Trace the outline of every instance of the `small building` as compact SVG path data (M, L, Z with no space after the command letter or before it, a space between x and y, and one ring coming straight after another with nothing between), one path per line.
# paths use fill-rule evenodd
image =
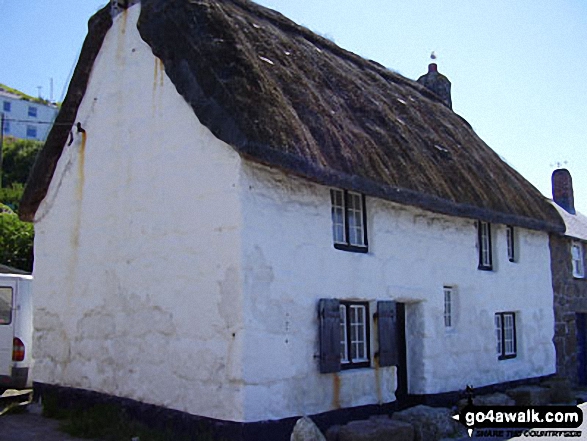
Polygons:
M554 327L549 233L565 231L558 213L533 186L500 159L450 107L449 102L425 86L344 50L273 11L244 0L181 2L146 0L124 7L114 2L94 16L66 99L34 168L19 209L21 219L35 222L35 379L40 386L92 391L225 422L245 425L306 415L373 410L410 398L434 397L463 389L468 384L480 387L545 377L555 372Z
M42 99L36 99L12 89L5 88L0 85L0 113L2 117L3 132L5 136L10 136L21 139L28 139L40 141L45 140L59 109L56 104L47 101Z
M550 240L550 246L552 258L552 265L555 319L555 334L554 339L557 355L557 373L562 376L568 378L572 384L582 386L587 385L587 285L585 259L585 249L587 242L587 217L575 210L572 177L567 169L558 169L553 172L552 178L553 204L559 212L566 225L566 232L562 234L552 234Z

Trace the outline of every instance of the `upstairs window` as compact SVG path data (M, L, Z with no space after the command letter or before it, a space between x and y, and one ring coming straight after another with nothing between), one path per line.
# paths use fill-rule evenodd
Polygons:
M479 258L479 262L478 269L483 270L491 271L493 269L492 262L492 254L491 231L491 227L490 223L482 221L478 221L478 238Z
M572 265L573 277L578 278L585 278L585 272L583 251L583 247L581 243L577 242L573 242L571 246Z
M515 237L515 231L513 226L507 226L506 229L507 251L508 256L508 260L511 262L515 262L516 260Z
M331 210L333 239L335 248L348 251L361 252L367 252L366 220L365 197L361 194L344 190L331 189Z
M444 286L443 290L444 296L444 323L445 329L449 330L454 327L454 291L453 287L449 286Z
M11 102L7 101L4 101L3 104L3 111L6 112L10 112L11 110Z
M28 109L28 116L31 117L37 117L37 108L33 106L29 106Z
M515 312L501 312L495 314L496 349L496 352L500 360L512 358L515 358L517 354L516 327L515 322Z

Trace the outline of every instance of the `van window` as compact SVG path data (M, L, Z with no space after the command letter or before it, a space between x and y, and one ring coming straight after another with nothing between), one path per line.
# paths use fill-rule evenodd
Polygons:
M7 325L11 323L12 316L11 311L12 311L13 291L11 287L0 287L0 325Z

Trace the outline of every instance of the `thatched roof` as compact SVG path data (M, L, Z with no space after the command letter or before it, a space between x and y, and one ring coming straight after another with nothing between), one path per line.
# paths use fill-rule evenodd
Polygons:
M366 194L441 213L552 231L563 231L564 227L556 211L532 185L499 158L474 132L468 123L443 104L436 95L421 85L381 66L342 49L331 42L294 23L278 13L246 0L144 0L138 26L141 36L163 62L167 74L203 124L247 159L271 166L322 184L357 190ZM57 160L66 140L69 127L57 125L53 128L28 184L21 206L21 217L30 221L44 196ZM84 93L92 63L110 21L106 7L94 18L66 99L57 120L74 124L75 112Z

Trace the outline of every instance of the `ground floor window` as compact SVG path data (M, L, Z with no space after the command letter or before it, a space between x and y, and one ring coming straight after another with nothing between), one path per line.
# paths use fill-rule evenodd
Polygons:
M501 312L495 314L496 349L499 360L512 358L516 357L517 353L516 328L516 314L513 312Z
M341 301L339 306L340 314L341 361L342 368L348 368L369 366L369 307L368 303L349 302Z

